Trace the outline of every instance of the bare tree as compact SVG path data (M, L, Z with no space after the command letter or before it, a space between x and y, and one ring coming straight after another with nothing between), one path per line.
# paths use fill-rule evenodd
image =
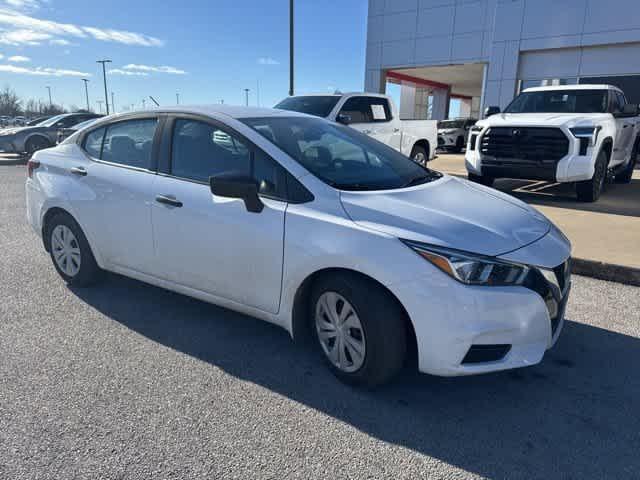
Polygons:
M22 102L15 92L9 86L5 86L3 90L0 93L0 115L16 116L22 113Z

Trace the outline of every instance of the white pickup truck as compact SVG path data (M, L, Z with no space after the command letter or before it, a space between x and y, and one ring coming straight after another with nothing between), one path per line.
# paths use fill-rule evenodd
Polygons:
M630 183L637 159L640 143L640 122L638 105L628 103L623 92L616 87L608 85L571 85L530 88L525 90L501 113L499 107L488 107L484 118L472 128L464 157L469 179L490 186L496 178L517 178L558 182L575 182L577 198L582 201L591 202L598 200L608 177L619 183Z
M400 120L397 110L392 100L387 95L367 93L347 93L343 94L316 94L291 96L278 103L275 108L310 114L347 125L395 149L419 163L426 165L427 161L434 159L437 146L437 122L433 120Z

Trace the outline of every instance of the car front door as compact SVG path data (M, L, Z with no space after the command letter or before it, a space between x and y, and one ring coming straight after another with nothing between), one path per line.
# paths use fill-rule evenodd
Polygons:
M147 274L151 272L154 257L151 220L152 185L155 177L154 144L158 120L154 115L115 122L92 130L83 136L81 147L84 151L83 158L70 164L69 178L76 184L68 189L72 206L88 230L102 258L113 267Z
M393 120L390 106L388 100L382 97L366 96L353 96L346 99L339 113L346 116L350 119L349 126L399 151L401 148L401 134L399 126Z
M152 207L152 219L154 232L157 275L174 283L268 312L277 313L279 308L282 274L285 212L286 208L284 171L277 163L232 130L215 121L191 117L171 119L166 135L166 155L168 159L154 186L155 200ZM210 177L230 173L251 176L258 182L264 209L258 213L249 212L242 200L218 197L212 194L209 183Z

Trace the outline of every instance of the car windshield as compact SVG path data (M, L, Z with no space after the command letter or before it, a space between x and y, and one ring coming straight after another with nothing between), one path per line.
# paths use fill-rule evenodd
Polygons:
M346 190L384 190L402 188L429 182L442 176L441 174L421 166L405 156L377 141L348 127L313 118L303 117L274 117L240 119L245 123L288 154L321 180L337 189Z
M603 113L607 112L608 100L607 90L550 90L548 91L526 91L521 94L505 109L505 113Z
M327 95L325 96L311 96L289 97L277 104L274 108L284 110L299 112L321 117L325 117L328 116L335 106L340 98L338 95Z
M466 120L462 119L458 120L450 120L442 121L438 122L438 129L453 129L464 128Z
M47 127L53 126L56 122L67 116L67 114L62 114L50 118L38 124L38 126Z

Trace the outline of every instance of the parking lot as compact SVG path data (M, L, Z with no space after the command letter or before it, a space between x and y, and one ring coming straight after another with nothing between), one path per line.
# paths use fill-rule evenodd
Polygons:
M640 387L637 361L640 344L640 289L576 276L564 332L540 365L518 371L467 378L438 378L406 372L397 383L372 393L342 386L322 365L320 357L307 347L293 345L285 331L257 320L119 276L110 275L104 284L89 290L71 290L58 278L39 240L25 223L23 184L26 172L23 165L0 166L0 290L0 478L442 478L635 478L640 476L640 419L636 413Z

